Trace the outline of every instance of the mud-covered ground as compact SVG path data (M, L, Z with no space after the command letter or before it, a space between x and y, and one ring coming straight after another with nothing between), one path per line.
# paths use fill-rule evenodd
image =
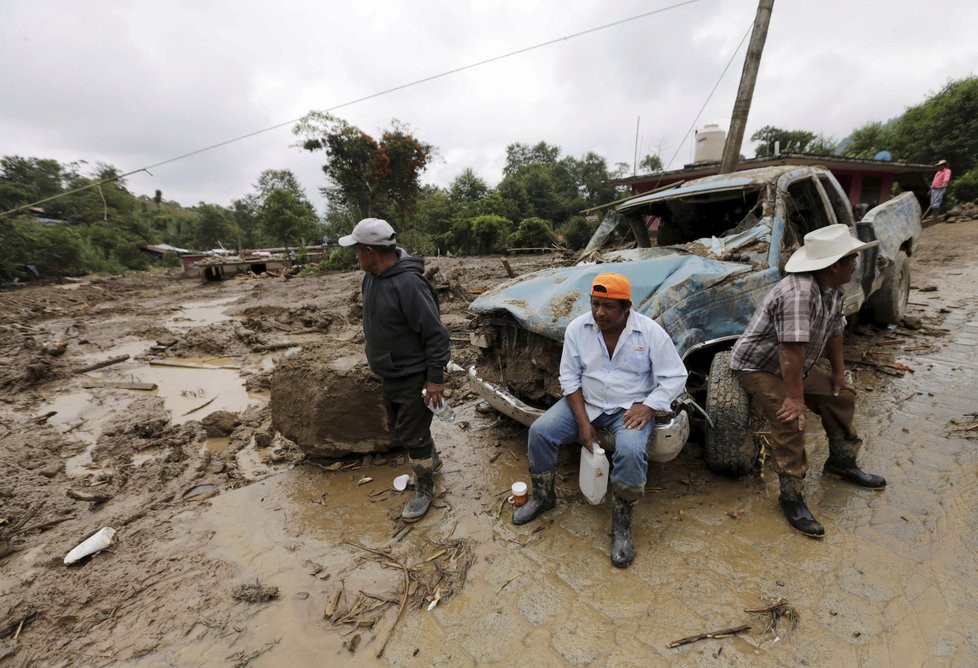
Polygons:
M391 489L391 480L408 469L400 452L312 464L273 430L267 401L275 360L311 350L355 363L361 352L358 273L203 284L174 274L146 274L0 292L0 665L268 665L377 664L414 665L975 665L978 661L978 472L975 344L978 340L978 268L970 251L978 245L978 220L928 227L914 264L909 320L916 328L856 328L846 352L855 373L867 469L887 475L884 492L861 490L819 475L826 444L813 425L808 499L829 535L817 542L791 532L776 509L776 483L769 471L738 480L720 479L705 469L695 442L670 464L652 466L646 495L635 513L637 556L631 569L613 569L608 558L609 505L589 506L576 488L577 455L568 447L561 460L558 510L529 525L514 528L506 499L510 482L526 478L525 429L490 412L466 390L461 371L449 376L457 420L432 427L445 463L433 511L411 528L398 520L406 496ZM445 320L453 335L455 363L464 368L478 360L467 340L465 301L448 287L453 280L475 294L507 276L498 258L434 259ZM71 566L62 563L67 551L104 526L118 530L112 548ZM672 640L749 624L752 629L737 636L668 648ZM558 261L546 255L509 258L519 274ZM748 612L784 599L783 615ZM80 369L125 354L130 358L89 372Z

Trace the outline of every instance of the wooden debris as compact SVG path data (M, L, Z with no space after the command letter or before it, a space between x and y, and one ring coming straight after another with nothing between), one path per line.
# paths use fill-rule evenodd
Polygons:
M116 389L124 389L142 391L153 391L157 389L157 385L154 383L128 382L88 382L81 384L84 389L99 389L103 388Z
M186 416L191 414L204 408L209 405L215 401L217 397L216 396L198 406L182 414L182 416Z
M127 354L118 356L82 367L77 368L73 370L73 374L79 374L116 364L130 359L130 355Z
M213 365L172 360L152 360L148 363L152 366L159 366L181 368L213 370L240 370L240 366L229 365L227 366Z
M101 494L81 491L77 491L69 488L65 494L70 498L81 501L96 503L102 503L111 499L113 495L104 493Z
M506 271L509 278L514 278L516 275L506 258L500 258L501 262L503 266Z
M49 411L44 414L35 418L35 422L38 424L43 424L51 417L57 414L57 411Z
M512 577L497 588L496 592L497 596L502 590L504 588L509 584L522 575L521 573Z
M280 350L295 347L299 345L293 342L278 342L280 343L262 344L253 346L252 349L257 352L268 352Z
M739 626L706 633L703 633L687 637L666 644L668 648L674 648L706 639L713 639L729 637L745 632L751 629L750 625L745 624Z
M336 612L340 599L344 592L344 584L343 581L339 582L339 583L334 596L331 602L324 611L323 616L324 619L329 620L333 617Z
M452 293L461 300L468 303L474 300L474 296L463 286L456 280L453 279L448 282L448 286Z

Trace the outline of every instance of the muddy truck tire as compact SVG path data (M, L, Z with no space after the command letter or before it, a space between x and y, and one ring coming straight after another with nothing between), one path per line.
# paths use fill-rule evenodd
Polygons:
M871 295L867 303L867 309L874 321L880 324L898 324L904 317L909 297L909 292L911 280L910 274L909 259L905 251L898 251L893 263L885 271L883 284L877 292Z
M714 472L733 477L739 477L747 474L754 468L759 452L751 427L749 398L730 368L731 350L718 352L712 360L707 385L706 410L713 422L713 426L706 424L704 458L707 466Z

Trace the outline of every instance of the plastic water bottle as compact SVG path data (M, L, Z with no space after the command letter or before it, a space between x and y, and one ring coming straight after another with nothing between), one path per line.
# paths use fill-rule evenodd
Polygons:
M425 390L422 390L422 395L425 401L425 404L437 419L445 423L453 423L455 419L455 415L453 409L448 404L446 400L442 397L440 405L436 408L429 404L427 400L427 394Z
M593 452L589 452L587 448L582 446L579 480L581 491L590 503L594 505L600 504L604 500L607 490L610 469L610 465L603 449L596 442L592 444Z

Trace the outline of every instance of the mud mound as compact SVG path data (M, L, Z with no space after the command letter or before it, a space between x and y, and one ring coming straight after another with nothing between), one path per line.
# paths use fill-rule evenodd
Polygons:
M213 357L243 355L249 352L252 347L263 343L260 337L253 331L234 320L214 324L204 328L193 329L179 336L177 342L167 350L167 356L200 357Z
M182 448L196 440L198 427L192 423L188 426L170 426L163 399L155 396L140 397L129 403L125 410L119 412L104 426L92 453L93 463L117 466L127 466L135 453L151 449L165 450L169 449L179 454L170 454L171 459L183 459Z
M54 356L63 353L64 347L55 352L55 347L42 345L38 335L28 328L20 326L1 326L0 331L0 356L5 362L0 369L0 388L13 392L29 389L41 383L66 375L65 363L60 360L56 360Z
M256 332L294 332L298 331L309 332L327 332L333 323L335 315L309 305L296 308L290 308L265 305L246 309L242 313L245 317L244 326Z
M380 380L369 371L362 354L341 357L327 346L304 346L298 353L284 357L272 374L270 405L273 427L312 458L333 458L352 453L386 452L393 448L382 403Z

